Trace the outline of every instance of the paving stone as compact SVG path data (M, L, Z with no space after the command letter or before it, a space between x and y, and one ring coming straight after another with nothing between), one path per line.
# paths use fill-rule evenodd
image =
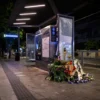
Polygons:
M4 72L0 64L0 100L17 100L17 98L8 80L7 77Z
M39 62L39 68L38 66L28 67L28 68L22 64L18 63L20 62L9 61L11 62L6 62L9 68L13 73L18 72L24 72L22 73L26 76L24 77L18 76L20 80L31 93L35 96L37 100L100 100L100 70L98 70L98 68L93 69L93 68L84 67L84 71L90 73L94 75L95 80L92 82L91 82L84 84L68 84L67 82L63 82L59 83L51 81L45 80L46 75L47 77L47 70L48 69L43 67L47 67L45 66L47 65L43 66L42 67L43 63ZM42 74L40 73L44 73L42 72L46 73L46 74ZM46 71L44 71L45 69L46 69Z
M18 99L19 100L37 100L35 98L28 90L20 81L18 77L11 71L5 63L5 62L0 63L2 64L2 67L9 80L14 91Z

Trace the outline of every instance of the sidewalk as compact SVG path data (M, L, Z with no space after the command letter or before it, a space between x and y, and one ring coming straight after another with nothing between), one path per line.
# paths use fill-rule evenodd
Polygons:
M40 67L36 65L34 66L29 67L28 65L28 67L23 65L23 63L19 62L11 61L6 62L7 65L10 69L20 80L25 86L32 94L37 100L100 100L100 69L94 68L88 68L90 67L84 68L85 72L86 72L90 73L94 75L95 81L87 83L81 84L69 84L65 82L63 82L59 83L47 80L45 80L46 76L48 75L48 71L43 70L45 66L39 62Z
M2 67L0 63L0 100L17 100L15 93L14 93L12 88L8 80L6 74L5 76L5 72L4 72Z

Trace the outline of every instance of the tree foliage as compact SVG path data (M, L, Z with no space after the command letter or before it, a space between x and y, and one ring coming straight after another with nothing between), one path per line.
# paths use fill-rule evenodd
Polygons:
M99 49L99 42L95 40L90 40L86 42L85 45L85 49L88 50L95 49Z
M1 11L0 18L0 32L4 32L8 30L8 23L9 17L12 11L13 7L14 4L13 4L12 0L7 0L9 1L1 6L0 7Z
M12 33L13 34L14 33L14 34L19 32L20 33L20 38L22 43L24 30L23 29L18 30L18 29L12 29L8 26L9 17L10 17L12 11L14 6L14 3L13 0L8 0L7 3L4 3L4 4L0 4L0 39L2 41L2 40L5 41L5 38L3 37L4 36L4 33ZM5 45L4 42L1 42L2 43L2 45ZM16 43L17 43L17 42ZM22 44L23 44L23 43Z

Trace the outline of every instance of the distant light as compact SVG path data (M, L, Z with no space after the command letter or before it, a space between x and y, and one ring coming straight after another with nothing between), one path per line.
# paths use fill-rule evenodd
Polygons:
M25 22L20 22L22 23L13 23L14 25L18 25L27 24Z
M45 7L45 4L42 4L38 5L33 5L23 7L28 9L29 8L34 8Z
M39 49L39 45L37 43L36 45L36 49Z
M22 48L19 49L22 51Z
M16 38L18 38L18 35L16 35L4 34L4 37Z
M29 18L18 18L20 19L16 19L16 21L21 21L26 20L26 21L31 19Z
M18 14L22 16L27 15L34 15L38 13L35 12L33 13L24 13Z
M54 27L52 27L52 31L56 31L56 28Z

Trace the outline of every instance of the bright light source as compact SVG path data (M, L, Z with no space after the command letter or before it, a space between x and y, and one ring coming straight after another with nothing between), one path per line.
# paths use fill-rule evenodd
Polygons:
M31 19L29 18L18 18L20 19L16 19L16 21L21 21L25 20L26 21Z
M45 4L40 4L42 5L34 5L26 6L23 8L34 8L45 7Z
M18 38L18 35L16 35L4 34L4 37L14 38Z
M15 25L27 24L24 22L20 22L22 23L12 23Z
M33 13L23 13L19 14L22 16L27 15L34 15L38 13L35 12Z

